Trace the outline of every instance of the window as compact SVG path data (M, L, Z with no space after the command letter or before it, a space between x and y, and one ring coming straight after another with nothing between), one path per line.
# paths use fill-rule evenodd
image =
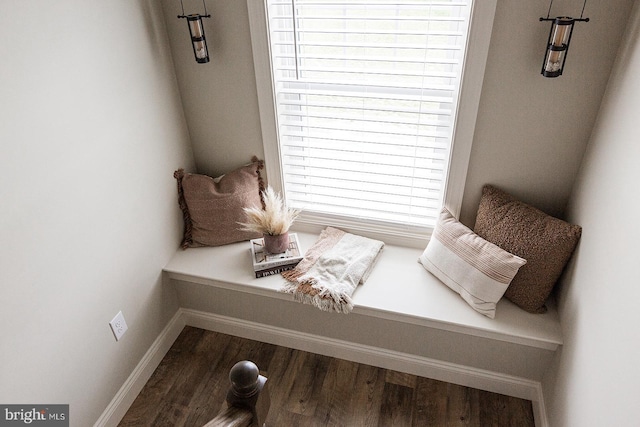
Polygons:
M268 178L271 185L283 192L288 204L305 210L299 221L411 238L424 238L429 235L443 202L458 214L462 195L495 3L482 1L484 10L478 10L480 2L435 0L349 0L248 0ZM469 26L477 21L484 22L482 26Z

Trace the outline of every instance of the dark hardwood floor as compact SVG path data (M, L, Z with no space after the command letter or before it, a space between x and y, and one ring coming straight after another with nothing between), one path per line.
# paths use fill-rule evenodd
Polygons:
M534 426L531 402L524 400L393 371L190 327L186 327L162 361L121 422L119 426L202 426L217 415L223 404L229 384L228 373L232 366L240 360L252 360L268 379L271 402L271 408L266 421L267 427L314 426L491 426Z

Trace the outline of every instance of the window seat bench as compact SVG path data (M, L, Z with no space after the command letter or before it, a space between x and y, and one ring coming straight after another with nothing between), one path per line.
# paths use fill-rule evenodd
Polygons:
M430 274L417 261L422 249L386 245L369 278L353 295L354 309L350 314L325 313L312 306L296 302L291 295L278 292L285 280L279 275L255 279L252 268L248 242L243 242L219 247L179 249L163 270L169 285L175 288L181 309L186 315L188 324L259 340L378 365L484 389L536 401L540 381L555 352L562 343L561 327L553 301L549 301L547 313L531 315L503 298L498 305L495 319L490 319L474 311L456 294ZM302 248L306 251L315 241L318 235L297 232Z

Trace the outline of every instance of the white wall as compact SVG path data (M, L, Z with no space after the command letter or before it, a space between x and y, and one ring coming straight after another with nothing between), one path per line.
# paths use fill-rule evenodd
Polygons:
M539 18L547 14L549 1L498 0L494 25L461 214L464 223L473 225L482 186L486 183L496 184L553 215L562 216L589 136L633 0L612 0L605 2L588 2L584 15L592 22L576 24L565 74L557 79L543 78L540 74L550 24L540 22ZM207 7L213 18L203 20L210 43L211 64L196 64L193 58L186 22L175 17L182 12L178 1L163 0L169 35L198 169L202 173L217 175L246 162L254 154L263 154L246 0L208 2ZM579 16L583 2L579 0L554 0L552 16L564 15ZM202 1L185 0L185 13L202 12Z
M71 426L88 426L94 423L177 309L176 297L161 286L161 269L178 246L182 225L172 173L178 167L194 168L186 125L184 121L161 7L152 0L1 0L0 11L0 279L0 403L70 403ZM115 341L107 323L122 309L130 329L120 342Z
M550 26L548 22L540 22L538 17L547 17L549 1L499 0L497 7L465 190L461 218L463 222L473 226L482 186L487 183L497 185L550 214L562 217L587 142L601 101L624 27L633 0L587 1L584 15L590 22L576 22L564 74L557 78L543 78L540 73ZM579 17L583 0L555 0L550 15Z
M565 343L551 370L544 379L544 392L552 426L610 426L637 425L638 386L640 382L640 346L638 336L640 291L638 269L640 232L638 226L640 215L640 201L638 195L640 144L638 137L638 114L640 107L640 5L636 4L626 33L625 42L618 58L568 209L570 220L583 226L582 238L570 269L561 288L559 303Z
M176 64L176 70L185 113L189 128L198 172L217 176L249 162L253 154L264 159L262 141L246 0L207 1L207 10L212 18L203 18L211 62L204 64L197 63L194 58L187 23L176 16L183 13L178 0L162 0L170 39L172 54ZM183 0L185 14L204 13L202 0Z

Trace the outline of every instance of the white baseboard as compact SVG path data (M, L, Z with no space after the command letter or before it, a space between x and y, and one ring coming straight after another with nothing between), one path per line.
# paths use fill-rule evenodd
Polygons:
M93 426L95 427L116 427L121 420L146 383L162 360L185 326L184 317L179 309L173 317L155 340L131 374L124 383L100 417Z
M180 308L155 341L93 427L109 427L117 425L146 383L185 325L315 353L394 370L479 389L525 399L532 401L536 427L548 427L541 385L536 381L398 352L285 329L195 310Z
M537 387L537 395L536 399L531 399L533 408L534 419L536 427L549 427L548 419L546 413L546 407L545 407L541 384L539 383Z

